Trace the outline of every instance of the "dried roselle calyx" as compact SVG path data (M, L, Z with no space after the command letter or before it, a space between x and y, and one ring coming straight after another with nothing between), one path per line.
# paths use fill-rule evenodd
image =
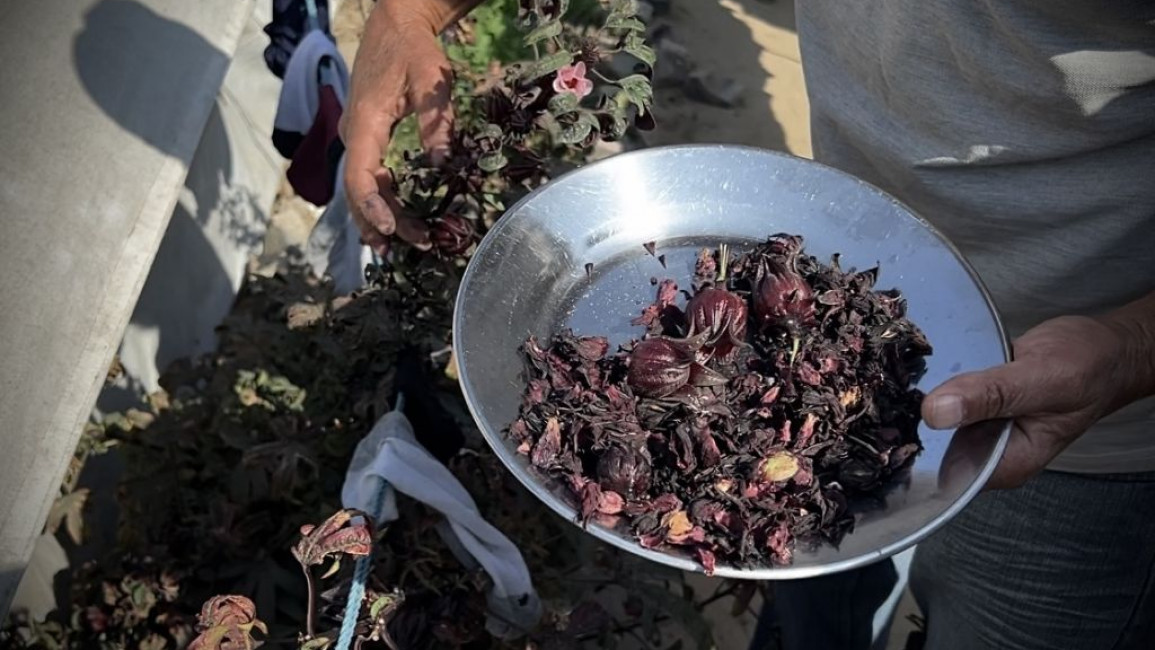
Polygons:
M615 445L602 454L597 465L599 483L603 489L616 493L630 500L643 495L649 488L651 480L651 460L648 452L644 447L638 446Z
M659 398L674 394L690 381L693 358L684 345L667 338L656 338L640 341L630 354L628 382L637 394L647 397Z
M686 305L686 317L689 323L691 335L702 333L707 335L704 345L706 350L724 358L731 356L738 346L743 345L747 327L747 308L746 301L725 289L708 288L698 292Z
M849 503L901 479L921 448L918 433L922 395L913 385L932 349L924 334L908 318L901 293L874 288L878 270L843 271L836 259L827 265L802 252L800 236L778 235L732 259L724 247L700 253L686 293L672 280L650 279L658 294L634 325L646 328L641 340L613 351L606 337L579 337L569 330L553 335L548 342L530 339L524 344L525 382L518 418L507 429L510 442L541 471L569 486L580 501L582 519L608 526L626 525L642 547L669 550L681 547L711 571L717 562L744 567L791 563L797 544L838 543L855 525Z
M449 214L434 220L430 232L430 238L433 245L441 254L448 256L456 256L464 254L474 242L476 233L471 221L461 216Z
M753 298L753 311L760 325L792 328L813 325L816 315L813 291L804 278L794 270L774 260L766 260L760 272L760 276Z
M779 233L769 238L766 245L768 251L772 254L789 258L793 258L801 254L803 240L801 236L784 233Z

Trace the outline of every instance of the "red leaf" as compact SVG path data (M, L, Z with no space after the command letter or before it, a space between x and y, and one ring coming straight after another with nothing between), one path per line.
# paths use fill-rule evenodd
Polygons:
M352 523L352 518L363 514L355 510L345 509L337 512L319 526L305 525L301 530L303 537L293 548L293 554L303 566L317 565L323 563L328 556L335 554L346 554L355 556L368 555L371 547L371 535L368 524L364 518L358 523Z

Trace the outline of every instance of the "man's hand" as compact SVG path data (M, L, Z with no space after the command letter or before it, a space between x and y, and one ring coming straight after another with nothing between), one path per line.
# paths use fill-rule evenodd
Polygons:
M1015 341L1013 362L995 368L956 376L932 391L923 402L922 414L929 427L947 429L993 419L1011 418L1014 426L1005 454L986 488L1016 487L1044 469L1046 465L1097 421L1129 403L1155 393L1155 340L1151 337L1155 299L1149 297L1105 318L1063 317L1044 322Z
M349 101L341 122L341 134L346 147L345 189L352 216L365 242L379 253L384 253L390 235L395 234L421 249L430 247L428 230L420 219L404 214L392 191L392 176L382 163L394 128L398 121L411 113L417 113L421 142L436 164L447 152L452 131L451 69L437 39L439 32L470 9L478 0L380 0L372 10L353 66Z

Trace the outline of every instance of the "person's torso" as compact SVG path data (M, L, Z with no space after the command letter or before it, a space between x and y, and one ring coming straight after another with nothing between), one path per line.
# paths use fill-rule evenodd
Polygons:
M804 0L795 4L809 98L815 159L858 176L897 197L931 222L959 247L986 283L1012 337L1055 315L1100 313L1155 290L1155 1L1105 0ZM1134 471L1155 469L1155 401L1147 399L1107 419L1059 458L1052 468L1076 471Z

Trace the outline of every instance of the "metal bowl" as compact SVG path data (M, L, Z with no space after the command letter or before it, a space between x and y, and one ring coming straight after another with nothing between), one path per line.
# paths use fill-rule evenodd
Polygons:
M566 327L580 334L609 336L614 346L642 334L628 323L655 297L650 277L669 277L687 287L698 250L727 242L736 253L781 231L803 235L807 252L824 260L841 252L843 268L881 266L878 288L898 287L908 299L908 316L923 329L934 348L919 386L926 391L955 374L1004 363L1010 354L1003 327L982 283L951 243L898 201L862 181L818 163L788 155L744 147L707 145L654 148L615 156L561 176L514 205L479 245L465 274L456 302L454 343L461 387L477 424L498 456L528 489L561 516L575 522L575 501L565 486L538 473L504 436L504 430L516 417L523 389L519 347L530 333L544 338ZM1006 422L951 433L920 428L924 448L906 477L891 486L881 502L856 506L856 527L837 548L830 545L796 552L792 566L745 568L718 563L714 575L747 579L793 579L837 572L865 565L910 547L955 516L983 486L1001 455L1010 431ZM631 553L684 570L701 571L701 566L685 553L641 548L622 524L613 529L590 523L587 532ZM654 240L667 268L642 247Z

